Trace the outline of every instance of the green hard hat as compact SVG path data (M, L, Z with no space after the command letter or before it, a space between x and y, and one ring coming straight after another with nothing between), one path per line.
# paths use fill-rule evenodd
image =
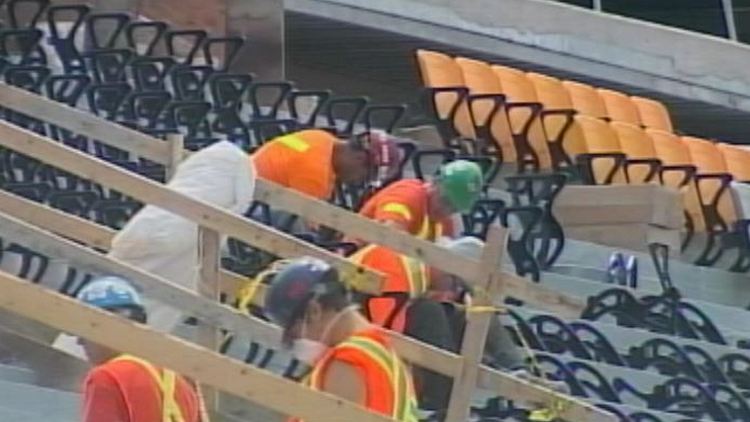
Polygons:
M463 213L471 210L480 195L483 184L483 174L480 166L476 163L465 160L457 160L446 164L441 167L436 181L441 196L457 211Z

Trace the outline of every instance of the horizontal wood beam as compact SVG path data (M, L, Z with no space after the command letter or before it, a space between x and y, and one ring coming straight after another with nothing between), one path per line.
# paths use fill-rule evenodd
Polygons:
M213 325L237 332L272 347L280 345L280 333L272 324L244 314L230 307L200 296L190 290L128 264L116 260L76 243L40 229L13 217L0 213L0 234L43 254L63 259L100 274L117 274L137 283L146 296L162 302Z
M98 309L83 305L73 299L24 281L0 271L0 307L23 316L42 322L63 331L119 351L141 357L159 366L167 367L198 382L240 397L278 412L290 413L312 422L327 422L336 419L364 422L385 422L393 419L367 411L356 404L325 393L317 392L297 383L174 337L157 332L147 327Z
M0 145L31 157L78 176L117 190L141 202L159 207L192 221L200 226L212 229L279 256L290 258L308 255L327 260L341 272L343 279L359 290L376 294L381 291L383 279L382 275L364 267L353 264L345 258L313 245L308 244L287 234L196 199L191 198L169 189L163 185L128 171L32 132L0 120Z
M76 109L25 90L0 82L0 103L4 107L45 121L78 134L84 135L104 144L128 151L140 157L165 165L170 165L170 147L167 142L103 119L88 111Z

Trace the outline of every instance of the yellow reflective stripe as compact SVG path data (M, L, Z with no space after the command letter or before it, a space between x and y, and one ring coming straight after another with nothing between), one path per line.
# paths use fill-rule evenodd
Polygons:
M289 148L297 152L306 152L310 148L310 144L296 134L291 134L276 138L276 141Z
M413 216L410 209L406 205L399 203L391 202L393 203L388 203L383 206L383 211L387 212L391 212L399 214L409 221L412 221Z
M176 382L176 375L172 370L163 369L162 374L150 363L142 359L129 355L122 355L112 361L128 361L136 363L142 366L152 377L162 393L162 422L185 422L182 412L175 398Z
M409 292L411 297L416 297L422 294L426 291L427 279L427 268L422 262L410 257L404 255L400 255L401 263L406 273L409 286Z

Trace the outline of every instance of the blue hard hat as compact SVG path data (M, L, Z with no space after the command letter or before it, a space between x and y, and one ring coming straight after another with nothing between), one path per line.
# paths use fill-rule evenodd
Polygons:
M290 261L272 277L264 302L264 314L274 323L286 330L303 314L305 306L312 297L332 292L337 289L345 290L339 279L338 271L323 260L310 257L303 257Z
M127 308L143 310L144 307L139 294L131 282L121 277L108 275L95 278L86 284L78 293L76 297L81 301L89 305L109 310L113 310Z

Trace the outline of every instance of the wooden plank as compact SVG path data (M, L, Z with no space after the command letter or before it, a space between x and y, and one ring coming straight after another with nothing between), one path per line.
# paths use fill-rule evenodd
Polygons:
M160 184L122 169L34 133L5 122L0 122L0 144L6 147L44 162L51 163L56 167L76 175L117 190L139 201L157 206L188 219L200 225L234 237L256 247L280 256L290 258L308 255L326 260L339 270L343 278L352 284L358 290L375 294L380 293L383 279L382 275L352 263L342 257L321 248L308 244L289 235L254 221L232 214L222 209L171 190Z
M383 225L358 215L344 211L334 205L308 197L270 182L258 179L256 183L255 198L272 206L296 213L316 223L336 228L354 237L358 237L370 242L388 247L409 256L418 258L430 265L473 283L477 278L478 261L473 259L455 254L430 242L418 239L403 232ZM514 297L536 307L571 317L579 317L586 306L585 300L563 294L533 283L526 279L509 273L503 280L503 291L509 296Z
M167 141L169 145L169 155L168 159L169 163L166 167L166 180L169 181L176 173L179 165L182 161L186 151L184 149L184 136L181 134L169 134L167 137Z
M0 300L0 307L23 316L37 320L58 329L125 353L136 355L157 365L166 367L200 382L274 410L285 413L292 412L310 422L328 422L335 419L369 422L384 422L392 419L365 410L354 403L323 393L314 391L294 382L171 336L159 333L149 328L98 309L85 306L72 299L24 281L0 271L0 291L4 292Z
M460 354L463 358L460 375L454 381L448 406L446 420L455 421L463 421L469 419L471 398L477 383L477 378L483 355L491 318L496 316L491 312L472 312L471 306L466 317L466 324L462 341ZM500 266L507 247L507 232L503 229L496 227L491 227L482 254L479 273L476 285L483 287L476 291L475 299L476 306L492 306L493 300L499 292L503 275L500 271Z
M357 214L345 211L327 202L318 200L265 180L257 179L255 190L255 199L266 203L273 207L293 212L312 222L335 228L350 237L359 238L368 242L384 246L409 256L419 259L432 266L466 280L476 280L478 264L476 260L458 255L431 242L419 239L403 231L392 228Z
M89 221L37 203L0 189L0 212L21 218L27 222L66 237L75 239L96 248L108 250L116 231L104 226L98 225Z
M220 289L219 276L221 235L214 230L201 227L199 231L199 250L200 278L198 284L198 295L216 303L220 302ZM199 320L196 332L196 343L212 351L218 350L220 339L220 334L216 327ZM200 386L206 409L213 411L217 410L218 400L217 391L207 386Z
M272 324L243 314L232 308L198 296L190 290L128 264L116 260L71 241L32 226L20 220L0 213L0 233L21 244L47 255L67 260L94 272L105 274L117 274L134 281L141 287L145 295L181 310L213 325L241 333L262 343L273 347L280 344L280 333Z
M169 165L169 146L166 142L142 133L105 120L87 111L79 110L16 87L0 82L0 103L7 108L42 119L47 122L94 139L102 143L118 148L126 150L140 157L162 164Z
M28 223L103 251L109 251L112 240L118 231L96 223L52 208L29 200L19 196L0 190L0 212L22 219ZM222 293L233 299L239 288L248 280L244 276L222 269L220 273L220 288ZM258 303L262 303L265 291L265 286L261 286L256 293L256 299Z

